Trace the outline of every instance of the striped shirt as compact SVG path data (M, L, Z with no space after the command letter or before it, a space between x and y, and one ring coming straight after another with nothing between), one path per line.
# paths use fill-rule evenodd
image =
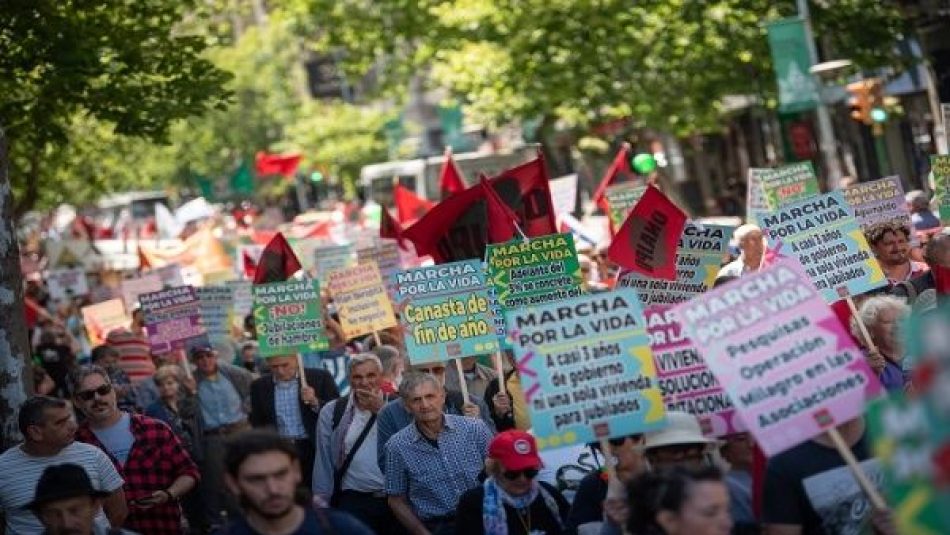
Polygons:
M453 513L462 494L479 484L478 477L483 467L492 433L482 420L454 415L444 415L444 426L437 440L438 447L434 447L419 431L414 422L392 436L386 444L385 492L389 495L399 495L406 496L418 518L423 521Z
M118 366L127 374L133 385L137 385L142 381L154 375L156 368L152 360L148 341L144 335L134 333L127 329L118 329L110 332L107 337L107 344L117 350L119 354Z
M0 474L4 474L0 481L0 507L6 514L5 533L12 535L31 535L43 532L43 527L26 505L33 500L36 485L46 467L69 463L84 467L93 485L96 489L112 492L121 488L124 483L108 456L100 449L85 443L74 442L55 455L47 457L39 457L26 454L19 446L13 447L0 455ZM97 525L108 527L108 522L101 510L96 517Z

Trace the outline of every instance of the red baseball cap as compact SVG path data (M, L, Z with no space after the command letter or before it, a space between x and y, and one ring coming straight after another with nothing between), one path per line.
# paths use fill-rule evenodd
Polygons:
M488 453L489 457L498 460L506 470L522 470L532 468L538 468L542 467L542 461L538 454L535 438L529 433L519 430L510 430L499 433L495 436L489 445Z

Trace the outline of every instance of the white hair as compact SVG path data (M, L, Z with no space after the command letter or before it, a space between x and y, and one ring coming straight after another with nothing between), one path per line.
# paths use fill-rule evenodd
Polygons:
M761 233L761 230L759 226L752 224L743 224L736 229L734 233L733 238L737 243L742 240L753 232L757 232Z
M383 366L378 356L372 353L362 353L351 355L347 364L347 369L348 375L352 375L353 369L357 366L369 362L375 363L375 364L381 374L384 370Z
M892 309L898 311L898 318L902 318L909 314L911 310L904 300L898 297L889 295L878 295L868 298L860 307L858 316L870 332L877 323L883 311ZM850 328L853 335L860 340L863 340L857 318L851 317Z

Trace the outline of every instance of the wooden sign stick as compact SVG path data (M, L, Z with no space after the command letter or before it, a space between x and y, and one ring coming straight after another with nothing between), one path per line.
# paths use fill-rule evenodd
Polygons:
M493 357L494 362L499 383L499 392L502 394L506 394L506 383L504 374L503 357L502 352L496 352Z
M458 374L460 387L463 398L463 405L469 403L470 403L469 398L468 389L463 370L461 360L457 358L458 359L453 359L455 363Z
M302 356L299 352L296 355L298 367L298 371L300 380L301 388L307 388L308 384L305 375L304 368L304 364Z
M877 352L877 348L872 339L866 326L860 316L852 297L849 294L846 298L850 311L856 322L867 346L870 351Z
M882 510L887 509L887 504L876 488L864 472L850 448L845 442L843 438L837 429L833 427L826 432L829 438L831 439L839 453L846 462L859 485L870 501L875 509Z

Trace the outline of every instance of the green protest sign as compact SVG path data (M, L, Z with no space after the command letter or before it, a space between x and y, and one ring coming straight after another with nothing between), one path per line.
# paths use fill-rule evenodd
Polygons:
M931 166L934 180L935 190L935 197L937 202L940 220L944 224L950 224L950 156L946 155L931 155Z
M762 190L769 210L774 211L787 204L814 196L819 194L817 179L811 162L800 162L769 170L760 177Z
M582 277L572 234L554 234L525 240L515 240L501 244L489 244L486 249L487 269L490 285L494 287L497 300L504 309L509 310L578 296L582 294Z
M605 196L609 207L608 215L611 226L615 229L619 229L628 214L633 207L640 199L646 190L647 186L645 183L635 183L631 182L608 187L605 192Z
M270 356L319 351L328 349L329 345L323 322L319 282L315 280L280 282L253 286L254 300L253 314L256 321L260 354L265 357Z

